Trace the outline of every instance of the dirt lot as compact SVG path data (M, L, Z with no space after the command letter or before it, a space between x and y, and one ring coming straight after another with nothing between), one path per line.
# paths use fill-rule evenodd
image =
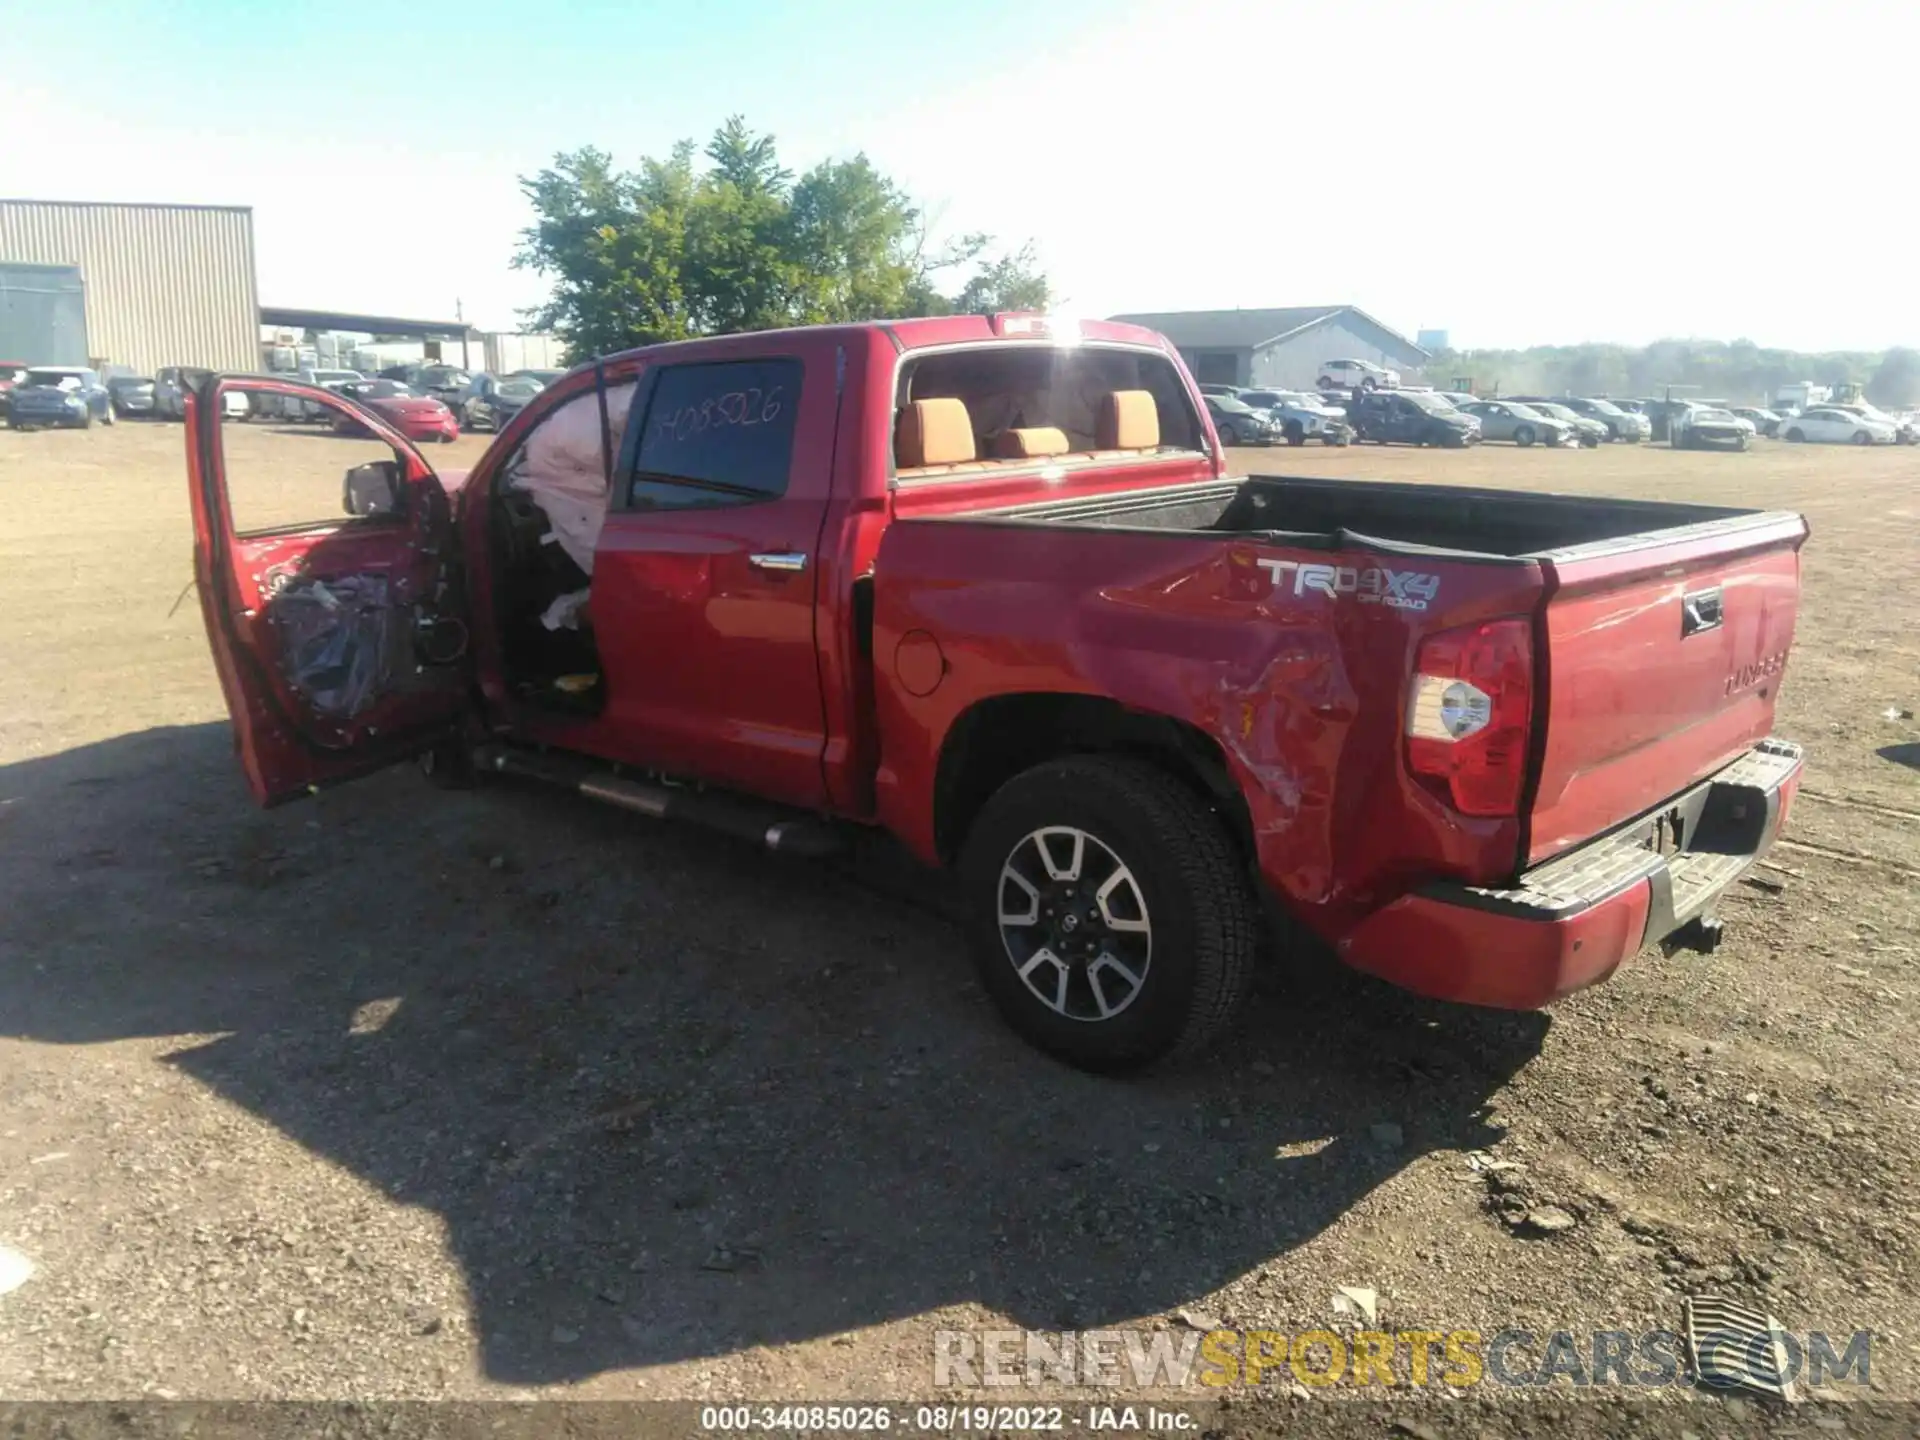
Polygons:
M1789 845L1725 906L1730 938L1712 957L1646 955L1613 982L1538 1017L1451 1010L1318 970L1276 980L1231 1045L1199 1070L1126 1085L1071 1074L1023 1048L989 1013L934 887L889 864L876 884L525 789L435 793L409 769L263 815L242 792L193 596L179 427L124 426L87 433L0 433L0 661L0 1239L38 1267L0 1306L0 1394L13 1397L902 1396L929 1390L934 1329L1176 1324L1175 1315L1296 1331L1328 1320L1335 1285L1374 1287L1386 1329L1670 1328L1688 1290L1758 1299L1792 1330L1874 1331L1873 1389L1920 1399L1920 1216L1913 1185L1920 1154L1920 721L1886 716L1920 704L1920 465L1912 451L1763 447L1752 453L1322 450L1245 455L1248 468L1560 489L1798 508L1811 518L1804 609L1779 726L1812 754ZM1501 1219L1496 1184L1569 1212L1572 1229L1530 1239ZM231 442L265 466L305 444L242 425ZM1487 1179L1468 1151L1523 1163ZM433 454L466 464L479 440Z

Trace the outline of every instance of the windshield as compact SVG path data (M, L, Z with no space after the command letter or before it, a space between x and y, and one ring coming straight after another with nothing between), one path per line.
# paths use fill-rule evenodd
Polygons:
M1436 394L1429 392L1402 392L1405 399L1429 413L1439 413L1452 410L1454 407Z
M1736 419L1728 410L1714 408L1695 409L1690 417L1693 422L1709 421L1714 422L1727 422Z
M511 378L498 383L495 389L495 393L508 398L524 401L539 393L543 387L536 381L525 378Z
M78 374L68 371L45 369L34 369L27 372L24 383L30 386L46 386L67 389L78 388L81 382Z
M422 386L440 388L464 387L470 384L470 376L465 372L445 367L429 367L420 372L416 383Z
M1237 399L1231 397L1214 396L1208 398L1209 407L1217 411L1228 413L1251 413L1252 407Z
M1506 405L1510 412L1516 417L1537 419L1548 418L1538 410L1529 405L1514 401L1507 401Z
M1579 418L1576 413L1566 406L1553 402L1529 402L1531 406L1536 412L1545 414L1562 420L1574 420Z
M143 377L120 376L111 378L108 382L110 388L119 389L143 387L150 387L154 383L151 378Z
M1626 413L1611 402L1603 399L1590 399L1582 402L1583 407L1590 412L1596 412L1600 414L1617 416Z
M380 399L403 398L412 396L413 392L407 385L391 380L377 380L361 384L348 384L343 387L351 394L362 399Z

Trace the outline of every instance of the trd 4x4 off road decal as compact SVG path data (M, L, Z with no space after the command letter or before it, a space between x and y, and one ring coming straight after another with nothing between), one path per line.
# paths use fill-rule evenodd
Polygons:
M1424 612L1439 593L1439 575L1380 567L1360 568L1264 559L1257 562L1271 577L1277 590L1285 585L1290 571L1292 593L1297 596L1313 591L1334 599L1352 594L1359 603Z

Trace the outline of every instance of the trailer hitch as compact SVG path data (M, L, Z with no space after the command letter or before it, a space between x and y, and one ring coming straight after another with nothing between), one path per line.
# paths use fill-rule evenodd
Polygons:
M1689 921L1672 932L1661 942L1664 955L1670 956L1681 950L1689 950L1699 954L1712 954L1719 946L1723 933L1723 924L1717 916L1700 916Z

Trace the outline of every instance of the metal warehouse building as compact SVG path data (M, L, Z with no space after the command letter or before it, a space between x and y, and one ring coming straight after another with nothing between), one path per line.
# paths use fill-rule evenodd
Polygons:
M259 314L250 207L92 203L0 199L0 358L43 364L115 364L147 374L170 364L247 373L259 369Z
M1114 320L1141 325L1159 331L1178 348L1198 382L1287 389L1313 389L1323 362L1335 359L1360 359L1405 372L1418 370L1430 357L1427 351L1353 306L1321 306L1269 309L1149 313L1113 316Z

